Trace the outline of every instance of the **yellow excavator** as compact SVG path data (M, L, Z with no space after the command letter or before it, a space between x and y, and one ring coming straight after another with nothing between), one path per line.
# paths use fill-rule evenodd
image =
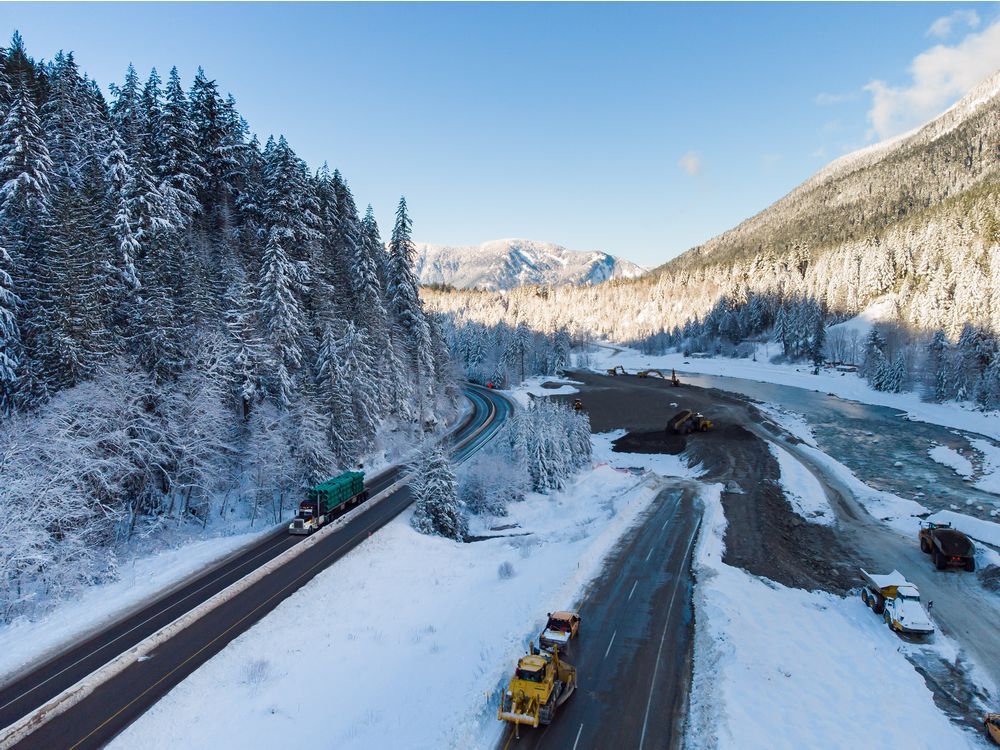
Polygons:
M666 379L663 373L659 370L655 369L650 369L648 370L642 370L637 372L637 376L640 378L657 377L655 378Z
M551 724L558 708L575 692L577 681L576 668L560 659L557 646L550 652L540 650L532 643L528 654L520 658L516 669L502 698L498 713L498 719L514 724L515 735L522 724L534 727Z
M617 365L607 370L607 374L610 376L623 375L627 374L623 366L621 365Z

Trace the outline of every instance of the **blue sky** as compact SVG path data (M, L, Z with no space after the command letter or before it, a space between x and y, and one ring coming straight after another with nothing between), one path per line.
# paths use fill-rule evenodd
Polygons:
M344 171L361 206L372 202L385 234L400 193L408 196L417 240L466 245L507 236L553 241L575 249L602 249L651 267L739 222L775 201L833 157L913 125L949 105L975 81L1000 65L997 4L436 4L0 4L0 30L20 29L32 57L51 58L58 49L73 50L81 67L102 85L121 80L130 61L144 78L153 65L164 75L175 63L188 83L199 65L235 98L255 133L284 133L293 147L313 168L326 161Z

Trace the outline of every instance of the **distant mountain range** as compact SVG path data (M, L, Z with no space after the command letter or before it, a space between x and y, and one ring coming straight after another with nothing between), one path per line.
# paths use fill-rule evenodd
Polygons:
M503 239L483 243L477 246L446 246L418 243L415 269L422 284L444 284L463 289L504 290L526 285L590 285L617 278L637 278L647 270L629 261L598 251L583 252L570 250L559 245L523 239Z

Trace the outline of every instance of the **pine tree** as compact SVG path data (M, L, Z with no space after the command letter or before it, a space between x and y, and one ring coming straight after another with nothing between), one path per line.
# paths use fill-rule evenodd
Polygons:
M468 523L458 499L456 478L448 458L440 448L433 448L423 456L414 471L416 478L411 485L415 497L414 512L410 523L420 533L441 536L461 542L468 536Z
M10 271L14 262L4 248L0 246L0 408L5 414L9 412L16 383L16 375L21 353L20 333L17 321L17 308L20 301L15 292Z
M433 370L433 360L429 330L419 298L417 281L413 269L415 250L411 237L411 221L408 215L405 198L401 198L396 214L396 219L390 243L386 273L387 280L386 289L391 315L400 334L399 339L405 350L405 358L416 381L415 391L419 401L419 414L423 418L426 406L427 386Z
M181 86L178 72L175 66L170 72L166 89L162 123L163 155L158 169L161 176L160 193L165 197L171 213L171 221L175 226L184 227L189 225L200 208L197 197L201 183L207 175L200 163L195 148L194 134L187 99Z
M283 244L286 238L291 239L288 233L274 227L270 233L261 266L259 285L260 312L268 341L274 354L275 377L274 391L282 405L286 407L291 404L294 396L294 376L302 361L302 319L301 308L295 290L295 270L285 251Z
M13 100L0 129L0 213L9 229L47 214L50 188L50 177L53 167L31 91L23 78L14 89Z

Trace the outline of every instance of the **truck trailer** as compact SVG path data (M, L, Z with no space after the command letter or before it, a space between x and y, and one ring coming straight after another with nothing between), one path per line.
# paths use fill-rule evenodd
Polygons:
M364 487L364 472L348 471L330 479L308 490L306 499L301 501L298 513L288 527L289 533L300 535L310 534L332 519L340 512L367 500L368 494Z

